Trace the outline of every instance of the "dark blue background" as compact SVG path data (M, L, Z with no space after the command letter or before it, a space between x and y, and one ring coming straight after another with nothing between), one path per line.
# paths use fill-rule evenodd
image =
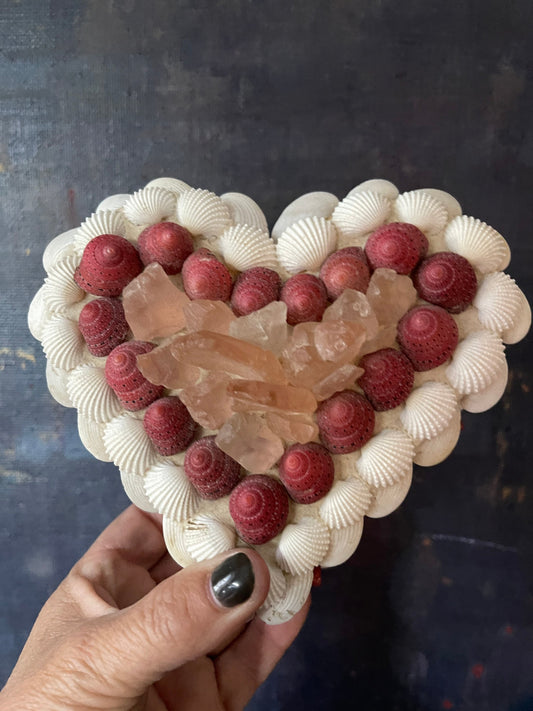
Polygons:
M132 191L156 176L169 175L217 192L244 191L260 202L272 224L287 202L309 190L327 190L342 196L355 184L370 177L388 177L403 190L427 186L446 189L459 198L465 212L496 226L510 242L513 255L510 272L532 297L533 86L531 41L533 5L530 0L445 2L421 0L330 1L192 0L0 0L0 557L0 680L6 679L41 604L96 535L127 504L115 466L94 461L79 442L74 412L55 403L46 391L44 355L25 327L27 306L44 278L40 255L52 236L79 224L107 194ZM402 509L384 520L368 521L358 553L346 565L325 572L304 632L249 707L252 711L347 708L401 710L523 711L533 708L533 526L531 432L532 340L509 348L510 381L504 399L489 413L464 417L464 431L455 453L439 467L415 470L414 485Z

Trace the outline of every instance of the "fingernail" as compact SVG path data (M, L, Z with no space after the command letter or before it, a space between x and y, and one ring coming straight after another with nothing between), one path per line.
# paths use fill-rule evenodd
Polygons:
M246 601L251 595L253 591L255 580L253 568L249 558L243 553L237 553L224 560L213 572L211 576L211 586L215 597L222 606L227 607L233 607Z

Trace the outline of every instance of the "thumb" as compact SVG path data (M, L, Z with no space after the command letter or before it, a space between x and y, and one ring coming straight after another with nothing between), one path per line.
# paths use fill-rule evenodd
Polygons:
M237 637L246 623L263 603L269 588L269 575L267 566L255 551L247 549L224 554L213 559L189 566L163 581L138 602L123 610L99 618L100 629L101 655L107 677L121 682L132 694L140 694L166 673L181 666L187 662L224 647Z

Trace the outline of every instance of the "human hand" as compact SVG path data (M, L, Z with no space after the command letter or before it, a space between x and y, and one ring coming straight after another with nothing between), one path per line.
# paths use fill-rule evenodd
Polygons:
M149 711L226 710L242 709L275 666L302 627L310 603L284 625L268 626L253 615L267 596L269 584L268 568L256 552L245 548L218 557L181 570L166 552L159 518L131 506L106 529L76 565L43 607L17 664L0 697L0 711L145 710Z

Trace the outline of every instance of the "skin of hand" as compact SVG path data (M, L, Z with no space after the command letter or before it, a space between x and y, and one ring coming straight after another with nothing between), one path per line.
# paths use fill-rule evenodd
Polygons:
M212 581L223 562L231 567L236 550L180 570L166 551L159 517L129 506L99 537L44 605L10 678L0 694L0 711L146 710L150 711L199 710L222 711L243 709L261 683L266 679L302 627L309 608L309 600L298 614L285 624L270 627L254 615L268 594L269 582L268 568L256 551L240 548L238 557L249 574L239 594L250 596L231 607L222 606L215 596ZM231 584L225 587L227 605L233 593Z

